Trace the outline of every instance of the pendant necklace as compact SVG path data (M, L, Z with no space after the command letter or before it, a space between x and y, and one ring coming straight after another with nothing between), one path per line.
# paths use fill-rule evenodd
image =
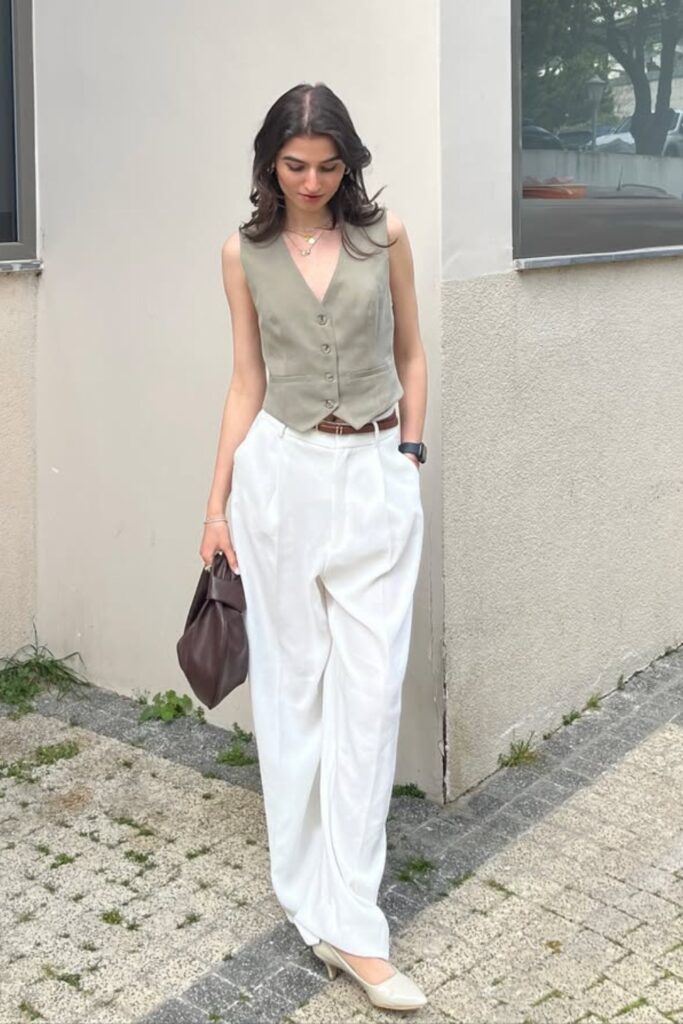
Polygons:
M295 229L285 229L286 233L303 235L309 248L302 249L296 244L297 251L303 256L309 256L313 248L313 247L322 236L323 230L330 230L327 228L323 228L318 236L314 236L311 231L303 231Z

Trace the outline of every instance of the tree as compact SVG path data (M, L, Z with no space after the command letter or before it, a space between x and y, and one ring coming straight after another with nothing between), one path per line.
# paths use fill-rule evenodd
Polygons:
M638 153L657 155L661 154L670 122L670 107L676 48L683 34L683 0L577 0L586 4L592 22L587 29L586 38L604 47L621 66L631 81L634 91L634 111L631 124L631 130ZM656 40L660 50L660 66L654 109L652 109L651 83L647 76L646 55L648 45Z
M524 114L538 124L552 131L557 131L564 126L585 124L590 121L592 111L585 84L596 72L606 79L610 57L603 46L587 42L576 17L576 0L523 0L522 13L522 96ZM608 114L613 113L613 99L608 89L601 105L601 113Z
M587 121L585 83L594 72L606 78L608 54L621 66L633 85L634 107L631 130L638 153L661 154L669 126L672 82L675 67L676 46L683 35L683 0L522 0L524 103L538 103L538 94L544 87L550 96L558 93L566 95L574 112ZM654 110L647 70L648 51L655 47L659 49L660 67ZM609 108L610 96L607 90L603 113Z

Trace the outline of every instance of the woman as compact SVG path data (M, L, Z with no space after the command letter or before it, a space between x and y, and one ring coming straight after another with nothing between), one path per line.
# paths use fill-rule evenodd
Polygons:
M206 565L220 549L243 581L250 652L249 679L268 833L272 885L283 910L334 978L340 968L361 984L375 1006L413 1010L428 1000L412 980L389 964L389 925L376 900L386 858L386 822L394 778L402 686L408 656L413 598L424 536L419 469L427 454L422 438L426 401L426 361L419 331L410 245L400 219L368 198L361 172L372 160L340 99L325 84L297 85L273 104L254 140L252 218L225 241L222 252L223 279L232 322L234 356L200 554Z

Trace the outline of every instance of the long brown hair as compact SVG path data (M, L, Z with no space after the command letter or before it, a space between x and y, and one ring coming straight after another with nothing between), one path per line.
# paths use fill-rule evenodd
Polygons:
M371 163L371 153L358 136L346 107L337 95L324 83L299 83L281 95L269 109L255 138L250 201L255 208L250 219L239 227L240 233L254 242L267 242L281 232L285 221L285 201L274 170L269 170L282 146L291 138L297 136L328 135L335 141L339 155L348 168L328 206L334 227L341 222L343 243L352 256L351 248L360 256L374 255L358 249L346 233L345 222L362 227L377 223L384 214L384 208L375 202L385 185L371 199L367 194L361 170ZM395 244L391 241L386 245L364 234L372 244L383 249Z

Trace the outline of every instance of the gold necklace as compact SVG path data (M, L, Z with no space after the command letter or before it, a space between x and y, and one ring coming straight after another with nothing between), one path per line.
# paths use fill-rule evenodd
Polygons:
M311 233L316 230L316 228L304 230L298 229L283 229L290 234L304 235L309 248L302 249L297 245L295 246L301 255L304 256L310 255L313 247L322 236L323 231L327 230L331 230L331 226L322 226L320 229L320 234L316 237Z

